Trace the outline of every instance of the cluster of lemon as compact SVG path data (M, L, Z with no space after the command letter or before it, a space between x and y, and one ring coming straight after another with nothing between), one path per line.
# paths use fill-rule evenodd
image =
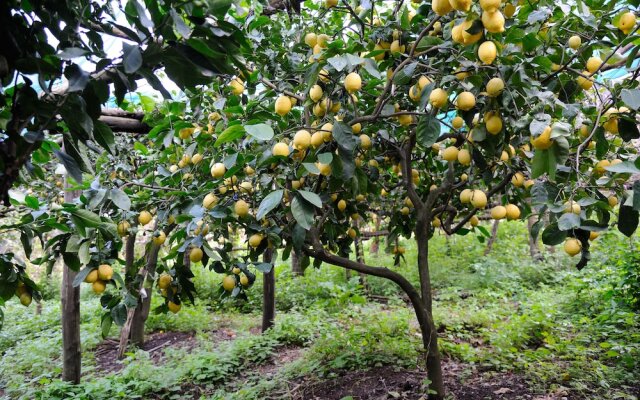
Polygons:
M241 269L235 266L232 270L232 274L227 275L223 278L222 285L223 289L228 292L232 291L239 285L244 288L248 287L250 283L247 275L243 273Z
M181 303L173 301L176 299L168 300L169 289L173 293L171 294L175 295L178 289L176 285L172 285L173 281L173 277L167 273L162 273L159 277L157 281L157 285L160 290L162 296L166 299L166 303L169 310L174 314L180 311L181 307Z
M103 264L98 267L91 270L87 275L84 280L85 283L91 284L92 289L96 294L100 294L104 292L106 288L107 283L112 279L114 273L113 268L107 264Z
M29 288L22 282L18 282L18 284L15 291L15 296L19 298L20 303L24 306L27 307L31 304L32 300L32 295Z

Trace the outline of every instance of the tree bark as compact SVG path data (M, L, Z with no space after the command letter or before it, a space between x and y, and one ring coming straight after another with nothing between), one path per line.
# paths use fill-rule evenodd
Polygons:
M436 400L440 400L444 398L444 390L443 386L439 352L437 349L437 335L431 314L426 308L419 293L404 276L394 271L381 267L374 267L328 253L318 246L314 246L314 248L304 248L305 253L310 256L332 265L359 272L388 279L397 284L407 295L414 309L422 334L422 340L424 349L428 352L427 359L428 376L431 381L430 388L437 393L429 395L429 399Z
M298 254L295 250L291 250L291 256L290 254L292 271L293 276L304 276L304 271L301 266L300 260Z
M493 245L495 242L497 238L498 229L500 220L494 220L492 227L491 235L487 243L487 245L484 251L484 255L486 256L491 252Z
M70 269L67 265L63 265L63 272L61 294L62 316L61 320L62 324L63 364L62 380L77 384L80 382L81 374L81 350L80 327L80 287L73 287L73 282L77 274L77 272ZM72 202L80 195L80 191L69 191L70 185L68 178L65 178L65 190L64 198L66 202Z
M263 308L262 331L263 333L274 325L275 315L275 266L273 266L270 272L264 273L263 282ZM266 263L272 263L273 250L269 248L264 252L263 261Z
M378 254L379 248L380 240L379 236L375 236L371 244L370 249L370 253L373 254ZM380 228L380 218L376 216L375 223L375 232L378 232Z
M541 259L540 255L540 251L538 247L537 242L531 233L533 226L536 221L534 216L530 216L527 220L528 234L528 239L531 258L537 261Z
M361 239L358 235L354 240L354 246L356 254L356 260L361 263L365 264L364 253ZM365 273L359 273L360 283L364 290L365 294L369 292L366 277Z
M438 346L438 340L436 328L432 316L432 291L428 258L429 249L428 249L429 217L421 213L416 224L416 241L418 249L418 264L422 301L424 305L425 311L428 315L428 329L429 335L425 335L423 328L423 341L425 336L428 336L428 343L425 343L425 349L427 353L426 362L428 379L431 381L430 388L437 393L433 395L429 395L429 399L440 399L444 398L444 384L441 363L441 358Z

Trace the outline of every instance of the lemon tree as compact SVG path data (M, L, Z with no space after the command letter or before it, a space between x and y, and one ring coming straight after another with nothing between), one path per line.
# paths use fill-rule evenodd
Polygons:
M638 224L640 185L628 181L640 168L634 141L640 137L636 123L640 92L636 86L637 33L634 2L520 2L436 0L422 3L397 3L305 2L298 15L262 14L262 7L231 9L224 18L245 33L251 42L236 55L243 63L234 71L214 77L187 93L187 102L166 101L145 119L153 129L129 149L136 160L135 174L98 175L97 182L104 191L118 189L150 213L161 227L176 225L161 241L166 248L164 259L177 267L171 276L159 275L157 285L166 297L166 310L179 311L182 297L188 297L188 269L180 266L200 263L220 273L220 294L241 298L259 273L270 271L273 266L259 257L269 250L285 260L293 249L302 256L302 264L320 266L322 262L392 280L408 295L420 326L433 398L444 398L444 388L432 304L428 241L438 229L448 234L474 234L481 238L489 236L478 216L512 220L538 216L531 233L549 245L563 245L568 256L579 256L576 266L581 269L589 262L589 247L600 231L616 227L627 236L633 234ZM397 237L417 241L419 285L414 286L390 266L374 266L352 260L351 247L360 230L373 216L380 217L393 243ZM233 252L230 236L239 231L247 241L247 254ZM144 222L148 215L110 215L114 223ZM397 263L403 259L402 245L394 248ZM177 280L175 296L167 288ZM120 165L103 155L116 171Z

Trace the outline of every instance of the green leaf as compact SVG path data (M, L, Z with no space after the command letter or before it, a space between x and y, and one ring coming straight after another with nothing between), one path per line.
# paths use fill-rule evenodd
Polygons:
M91 211L84 209L78 209L68 212L75 217L80 221L81 221L83 226L90 227L96 227L101 226L102 222L99 216Z
M115 139L114 134L111 128L103 122L98 120L93 121L94 126L93 135L96 142L105 149L112 155L116 152L115 143Z
M625 205L621 205L620 207L618 219L618 230L622 233L628 237L631 237L637 228L639 221L639 212L633 209L633 207Z
M310 229L314 221L314 207L305 201L300 201L299 196L295 196L291 202L291 209L293 216L296 220L300 226L301 226L306 230Z
M420 117L417 126L417 140L419 144L426 148L432 146L436 141L440 135L441 128L441 124L439 120L435 117L431 115L427 114Z
M334 138L340 147L345 150L352 153L356 146L355 136L353 135L351 127L342 122L336 122L333 127L332 134Z
M123 61L125 73L132 74L138 70L142 65L142 53L137 45L130 45L123 42Z
M302 163L303 167L311 174L317 175L321 173L320 172L317 166L313 163Z
M118 188L112 188L109 192L109 197L116 206L121 209L126 211L130 210L131 206L131 200L125 192Z
M123 326L126 321L127 317L127 309L126 307L122 302L111 309L111 318L112 316L114 322L119 326Z
M631 120L627 118L620 118L618 124L618 128L620 137L626 142L631 140L640 138L640 132L636 123L635 120Z
M640 89L623 89L621 92L621 97L623 102L630 108L637 111L640 107Z
M67 154L63 152L58 150L54 150L54 153L58 159L62 162L68 174L78 183L82 183L83 179L81 170L77 162L72 157Z
M107 337L109 335L110 329L113 323L113 320L110 313L106 313L102 315L101 326L101 331L102 337L103 339Z
M561 243L566 239L567 235L567 231L560 230L557 223L554 223L547 226L542 233L542 240L544 244L551 246L557 245Z
M244 128L248 134L259 140L265 141L270 140L274 137L274 132L270 125L264 124L256 124L254 125L245 125Z
M232 125L223 131L214 143L214 147L218 147L225 143L233 141L242 137L245 132L245 128L241 125Z
M418 64L417 62L413 62L405 67L394 76L394 83L398 85L403 85L408 84L411 80L414 74L416 68Z
M331 163L333 159L333 154L331 153L322 153L317 155L318 161L323 164L331 164Z
M635 181L632 188L633 192L633 209L637 211L640 211L640 181Z
M297 192L307 201L313 205L319 208L322 208L322 202L319 196L315 193L307 191L301 190Z
M282 190L278 190L268 194L261 202L258 208L257 214L255 219L260 220L265 217L268 213L277 207L280 203L282 199L284 191Z
M35 210L38 210L39 208L39 202L38 198L33 196L27 195L24 200L25 205Z
M640 169L637 168L633 162L629 161L624 161L624 162L609 166L604 167L605 170L616 173L629 173L633 174L640 173Z
M566 231L580 227L580 216L576 214L572 213L565 213L558 219L557 223L559 230Z
M441 38L434 36L424 36L418 43L416 47L416 52L421 52L426 50L430 48L431 47L439 45L443 43L443 41Z

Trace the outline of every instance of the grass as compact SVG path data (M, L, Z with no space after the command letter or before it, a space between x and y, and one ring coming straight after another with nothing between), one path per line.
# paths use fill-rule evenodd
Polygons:
M196 304L184 307L178 315L151 314L148 323L148 331L198 331L196 346L192 351L169 347L163 350L163 363L154 363L145 351L132 352L122 372L105 374L97 368L93 350L100 341L100 307L97 297L82 292L83 384L74 387L61 381L59 306L54 293L43 305L41 316L33 316L33 307L27 309L11 302L7 307L5 328L0 333L0 387L8 398L74 398L83 399L134 398L186 398L195 386L204 389L210 399L257 399L281 391L290 380L305 376L330 377L340 369L361 369L391 364L415 369L420 361L420 341L413 313L398 296L398 290L391 282L368 276L367 282L372 294L389 298L387 305L369 301L355 276L347 281L344 270L330 266L307 270L304 277L293 277L286 262L277 263L277 326L261 337L250 332L260 323L261 279L250 291L247 303L219 299L216 291L222 276L195 268L195 283L199 294ZM511 223L500 226L498 239L491 254L483 258L484 246L472 234L452 238L436 235L430 243L430 259L434 293L434 318L441 332L441 349L446 356L487 369L521 373L538 393L548 393L562 388L579 397L630 398L640 374L640 323L628 278L636 269L627 256L637 245L637 238L629 240L615 233L607 233L593 244L593 261L582 271L576 271L567 255L545 251L543 263L530 260L525 224ZM265 377L259 371L285 346L305 347L300 357ZM407 240L405 261L394 268L416 284L416 248ZM378 256L364 251L368 264L393 266L393 256L383 252L383 245ZM234 341L213 341L209 332L221 329L231 329L238 334Z

